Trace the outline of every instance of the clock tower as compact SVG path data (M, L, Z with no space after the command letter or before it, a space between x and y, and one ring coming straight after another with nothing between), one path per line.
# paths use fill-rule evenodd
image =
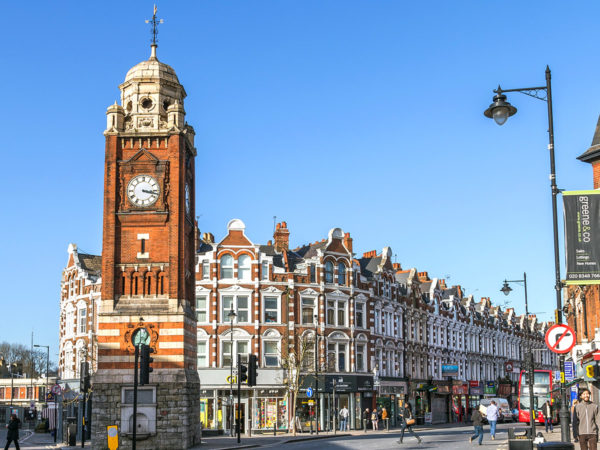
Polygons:
M184 101L186 93L173 69L158 60L154 39L150 58L129 70L120 88L120 102L108 107L106 128L101 303L99 307L97 372L93 375L92 448L107 448L106 427L113 424L119 427L119 448L132 448L134 343L147 342L154 351L150 383L138 389L137 428L137 448L186 449L199 441L199 380L196 365L196 323L194 299L195 249L194 197L195 165L194 130L185 121Z

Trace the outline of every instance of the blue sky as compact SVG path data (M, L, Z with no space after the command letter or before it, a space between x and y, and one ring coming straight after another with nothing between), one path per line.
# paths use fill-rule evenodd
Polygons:
M505 89L543 84L546 63L553 70L557 176L560 189L592 188L591 167L574 159L589 147L600 111L600 94L597 26L600 4L592 1L570 2L410 2L377 0L233 1L159 1L159 16L165 19L159 34L158 58L174 67L188 94L185 105L188 122L195 127L197 150L197 209L201 231L223 236L228 219L242 218L252 241L263 243L272 237L273 217L289 222L292 247L324 238L333 226L351 233L357 254L389 245L404 268L414 267L463 286L477 297L489 296L498 304L506 300L523 313L523 292L517 286L509 298L499 292L503 278L518 279L527 270L531 310L550 320L555 303L546 104L516 93L508 99L520 111L501 128L482 116L500 82ZM58 352L59 281L70 241L91 254L101 250L105 109L119 97L118 87L129 68L149 56L149 28L143 21L152 15L152 1L56 2L6 2L1 29L0 76L4 101L1 110L4 205L1 224L0 277L4 318L0 340L28 343L33 329L36 342L51 345L52 356Z

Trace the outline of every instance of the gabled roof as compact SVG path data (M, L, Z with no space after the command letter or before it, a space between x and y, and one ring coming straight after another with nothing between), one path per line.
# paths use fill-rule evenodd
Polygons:
M82 268L92 274L97 275L101 275L102 264L102 260L101 256L83 253L78 253L78 257Z
M600 158L600 116L599 118L596 127L591 146L581 155L576 158L584 162L592 162Z

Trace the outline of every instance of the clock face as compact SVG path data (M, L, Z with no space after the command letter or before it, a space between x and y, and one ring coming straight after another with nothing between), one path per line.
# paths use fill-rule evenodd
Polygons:
M140 207L147 207L153 205L158 199L160 191L158 183L154 178L148 175L138 175L129 182L127 189L127 195L131 203Z
M138 328L134 333L132 339L134 346L138 346L142 344L148 345L150 342L150 336L148 332L145 328Z
M185 187L185 203L186 211L189 215L190 211L191 203L190 193L190 189L189 184L186 184Z

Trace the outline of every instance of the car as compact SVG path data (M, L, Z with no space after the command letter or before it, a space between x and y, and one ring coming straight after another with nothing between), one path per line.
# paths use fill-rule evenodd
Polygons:
M504 422L510 421L514 421L513 411L510 408L510 406L507 400L503 398L485 398L480 401L480 410L486 422L487 420L486 415L487 411L487 407L492 403L490 402L494 400L499 409L500 414L499 421Z

